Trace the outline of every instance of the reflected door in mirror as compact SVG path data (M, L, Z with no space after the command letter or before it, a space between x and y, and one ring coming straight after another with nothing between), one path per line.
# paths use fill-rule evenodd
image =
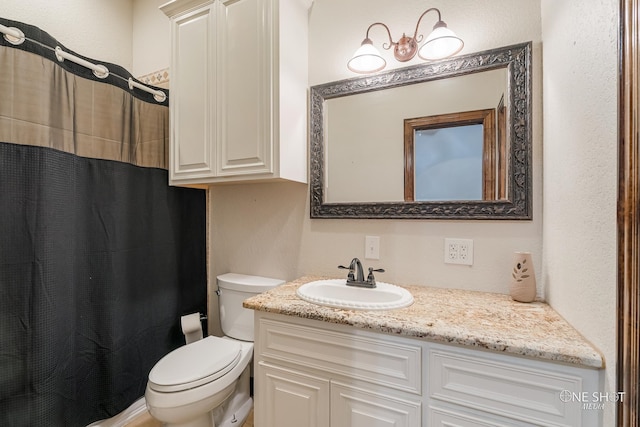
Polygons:
M405 201L418 201L495 200L498 193L497 183L504 179L496 168L496 158L500 155L497 137L501 132L497 131L497 115L494 109L479 110L409 119L404 121L405 131Z

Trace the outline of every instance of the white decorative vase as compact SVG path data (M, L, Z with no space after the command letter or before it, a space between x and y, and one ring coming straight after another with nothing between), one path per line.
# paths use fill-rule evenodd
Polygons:
M515 252L513 260L512 276L509 288L510 294L513 300L521 302L531 302L535 300L536 296L536 283L533 263L531 253L527 252Z

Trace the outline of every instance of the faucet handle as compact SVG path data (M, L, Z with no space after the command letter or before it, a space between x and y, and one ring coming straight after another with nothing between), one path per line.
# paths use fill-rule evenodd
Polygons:
M369 273L367 278L367 282L374 287L376 286L376 281L373 272L385 272L385 270L381 268L379 269L373 269L372 267L368 267Z
M338 268L341 269L345 269L349 270L349 272L347 276L347 281L355 281L354 272L354 271L352 267L346 267L342 265L339 265Z

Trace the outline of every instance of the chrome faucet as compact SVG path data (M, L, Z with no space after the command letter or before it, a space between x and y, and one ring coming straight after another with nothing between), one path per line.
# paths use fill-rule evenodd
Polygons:
M373 272L384 272L384 269L374 269L370 267L368 276L365 281L363 268L361 263L358 258L353 258L348 268L342 265L339 265L338 268L343 269L347 269L349 270L346 283L349 286L353 286L371 288L376 288L376 283L375 278Z

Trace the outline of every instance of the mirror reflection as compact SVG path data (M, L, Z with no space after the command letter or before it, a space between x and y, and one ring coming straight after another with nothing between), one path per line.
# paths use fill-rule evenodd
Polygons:
M456 77L330 99L325 102L325 148L327 156L325 183L326 189L325 202L384 202L405 200L405 119L495 108L507 89L507 69L503 67L498 69ZM461 200L452 195L439 200ZM481 180L472 185L483 185Z
M411 185L405 181L405 189L412 189L404 199L407 201L460 200L483 200L483 125L476 124L446 128L414 130L413 171L409 173L409 179L413 181Z
M530 178L530 84L531 43L526 43L364 77L323 84L311 88L311 217L338 218L498 218L529 219L531 214ZM430 160L454 148L451 160L469 175L463 176L445 164L433 165ZM457 140L440 152L444 145L432 141L435 133ZM451 174L457 175L455 188L446 189L453 180ZM472 136L458 134L463 130L471 131Z
M405 160L405 201L476 200L492 200L504 196L502 189L506 184L505 170L496 169L496 164L506 164L499 158L505 155L502 136L505 132L497 128L504 126L499 112L504 108L501 100L496 108L425 117L405 120L405 140L404 144Z
M481 124L447 128L418 130L415 133L414 153L415 159L414 185L415 191L412 198L407 200L425 201L434 200L482 200L483 196L482 176L483 142L483 128Z

